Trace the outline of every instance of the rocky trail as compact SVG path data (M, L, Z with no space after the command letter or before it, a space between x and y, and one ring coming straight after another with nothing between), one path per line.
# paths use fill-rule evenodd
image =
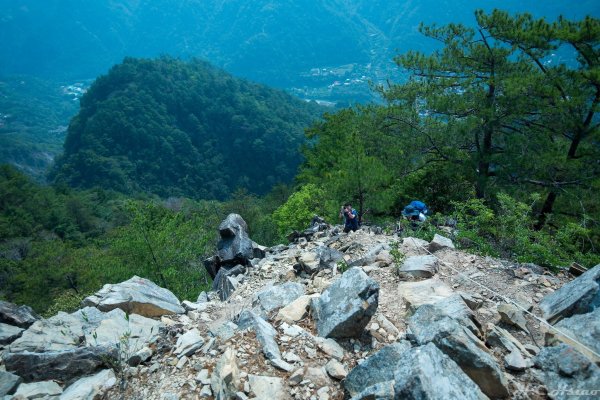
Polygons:
M216 255L204 262L214 279L213 292L201 294L197 300L181 302L169 291L137 276L123 283L105 286L101 291L85 299L79 311L42 320L27 307L0 302L0 399L127 399L146 400L223 399L487 399L588 399L600 397L600 264L577 278L565 271L554 275L533 264L521 264L473 255L455 249L450 239L437 235L431 243L415 238L383 234L380 230L367 228L348 234L317 220L309 230L293 235L291 244L265 248L249 240L245 221L233 213L219 227L221 238ZM524 310L544 319L538 320Z

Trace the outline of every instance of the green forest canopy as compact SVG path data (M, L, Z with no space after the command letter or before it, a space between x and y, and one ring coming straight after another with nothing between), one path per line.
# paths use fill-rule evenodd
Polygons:
M299 148L304 139L303 129L320 116L321 108L315 104L305 103L277 90L238 79L201 61L186 62L166 57L151 60L128 58L95 81L81 100L81 111L71 120L62 156L58 158L51 177L56 181L80 188L102 187L126 193L145 192L164 196L185 196L195 198L224 198L237 189L244 188L253 193L264 194L276 184L291 182L301 160Z

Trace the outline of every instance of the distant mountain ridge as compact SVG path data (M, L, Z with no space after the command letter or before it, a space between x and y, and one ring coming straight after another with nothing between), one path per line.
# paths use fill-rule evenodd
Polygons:
M300 72L316 67L358 63L389 64L396 51L431 48L432 44L416 32L419 23L473 22L473 10L477 8L491 9L495 6L513 11L528 11L553 18L562 13L572 18L579 18L587 14L600 14L599 5L593 0L581 0L575 7L558 0L541 2L508 0L504 1L396 0L278 0L124 0L120 1L78 0L0 0L0 41L4 44L0 49L0 74L23 73L65 78L95 77L126 56L151 57L166 54L178 57L202 57L235 74L276 86L287 87L292 85Z

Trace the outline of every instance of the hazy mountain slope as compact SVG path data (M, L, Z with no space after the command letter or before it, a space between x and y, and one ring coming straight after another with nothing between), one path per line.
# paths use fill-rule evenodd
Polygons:
M373 61L373 57L386 57L397 49L418 48L432 46L419 36L415 29L422 20L428 23L471 22L473 9L497 6L515 11L531 11L538 15L553 17L561 13L574 17L600 13L597 2L589 0L578 2L577 8L558 0L541 2L511 0L500 2L485 1L415 0L392 1L374 0L301 1L239 0L125 0L121 1L75 0L0 0L0 41L4 44L0 50L0 74L15 73L94 77L125 56L154 56L162 54L204 57L232 72L268 83L288 86L299 72L311 67Z

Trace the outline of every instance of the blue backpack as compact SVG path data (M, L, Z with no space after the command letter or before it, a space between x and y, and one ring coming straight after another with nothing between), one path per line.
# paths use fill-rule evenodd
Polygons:
M415 200L410 203L409 206L417 210L425 215L428 213L428 209L425 203L418 201Z

